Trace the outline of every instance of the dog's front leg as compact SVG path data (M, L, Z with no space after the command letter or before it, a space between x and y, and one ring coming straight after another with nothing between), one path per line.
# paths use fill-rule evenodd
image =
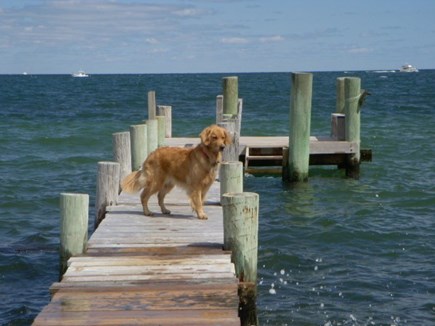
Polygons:
M191 196L191 201L192 207L197 214L198 219L204 219L204 220L208 219L208 218L203 209L202 196L202 195L201 191L195 191L191 193L190 198Z

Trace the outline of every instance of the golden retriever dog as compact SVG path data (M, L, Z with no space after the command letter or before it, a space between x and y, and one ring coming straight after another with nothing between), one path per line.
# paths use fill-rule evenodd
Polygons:
M151 217L153 214L148 207L149 198L154 194L158 193L158 203L163 214L170 214L171 212L165 207L164 200L166 195L173 189L175 185L185 189L189 197L191 205L196 214L199 219L208 219L203 209L203 204L205 196L216 177L216 173L218 165L221 161L223 149L232 142L230 135L225 129L216 125L211 125L203 130L200 134L200 144L193 148L169 147L162 147L149 154L147 158L144 162L141 170L132 173L125 177L122 182L122 190L126 192L133 193L138 191L143 188L143 190L140 196L144 214Z

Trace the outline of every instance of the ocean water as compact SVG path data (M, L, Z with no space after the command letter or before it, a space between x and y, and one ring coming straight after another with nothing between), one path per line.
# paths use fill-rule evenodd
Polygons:
M344 178L344 172L332 167L311 167L309 182L284 185L279 176L245 177L245 190L260 193L260 219L258 281L258 317L261 325L435 325L435 71L425 70L415 74L385 72L314 72L311 135L328 135L330 131L330 115L335 109L335 79L340 76L356 76L362 78L362 86L371 93L362 109L362 147L373 149L373 161L362 163L360 180ZM81 79L65 75L0 76L0 325L29 325L50 299L48 288L58 277L59 213L59 193L77 192L90 194L90 231L94 216L97 161L112 160L112 133L127 130L129 126L147 118L147 91L156 90L158 104L173 106L173 136L195 136L215 119L215 98L221 91L223 74L164 74L160 75L96 75ZM288 135L290 73L248 74L230 74L239 76L239 95L244 99L242 135Z

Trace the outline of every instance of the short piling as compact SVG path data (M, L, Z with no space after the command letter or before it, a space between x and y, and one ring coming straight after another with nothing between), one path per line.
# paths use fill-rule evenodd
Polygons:
M308 181L310 146L310 129L311 117L312 95L312 83L313 75L310 73L292 73L291 77L292 83L291 89L290 110L289 155L288 162L288 174L284 179L288 181Z
M89 203L89 194L65 193L60 193L60 213L61 217L60 228L60 279L67 269L67 262L70 257L81 254L86 250L88 238Z
M96 216L94 225L95 230L104 218L107 210L106 211L107 206L112 206L117 204L118 196L119 192L120 176L120 164L116 162L98 162L97 182L96 191Z
M240 302L240 316L242 325L258 325L255 302L257 290L256 291L257 273L258 247L258 226L259 204L259 197L257 193L244 192L242 193L227 193L222 196L222 200L224 224L224 249L232 252L232 260L235 265L236 274L240 282L239 290Z
M131 166L133 171L136 171L140 169L142 165L148 154L147 131L147 125L143 124L135 125L130 126L131 148L131 159L132 161Z

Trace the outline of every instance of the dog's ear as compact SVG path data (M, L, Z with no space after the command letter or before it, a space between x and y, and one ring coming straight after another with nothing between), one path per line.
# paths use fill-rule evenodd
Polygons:
M232 138L230 133L225 129L224 128L225 136L225 145L229 145L232 144Z
M210 127L206 127L199 135L202 143L207 146L210 145L210 135L211 129Z

